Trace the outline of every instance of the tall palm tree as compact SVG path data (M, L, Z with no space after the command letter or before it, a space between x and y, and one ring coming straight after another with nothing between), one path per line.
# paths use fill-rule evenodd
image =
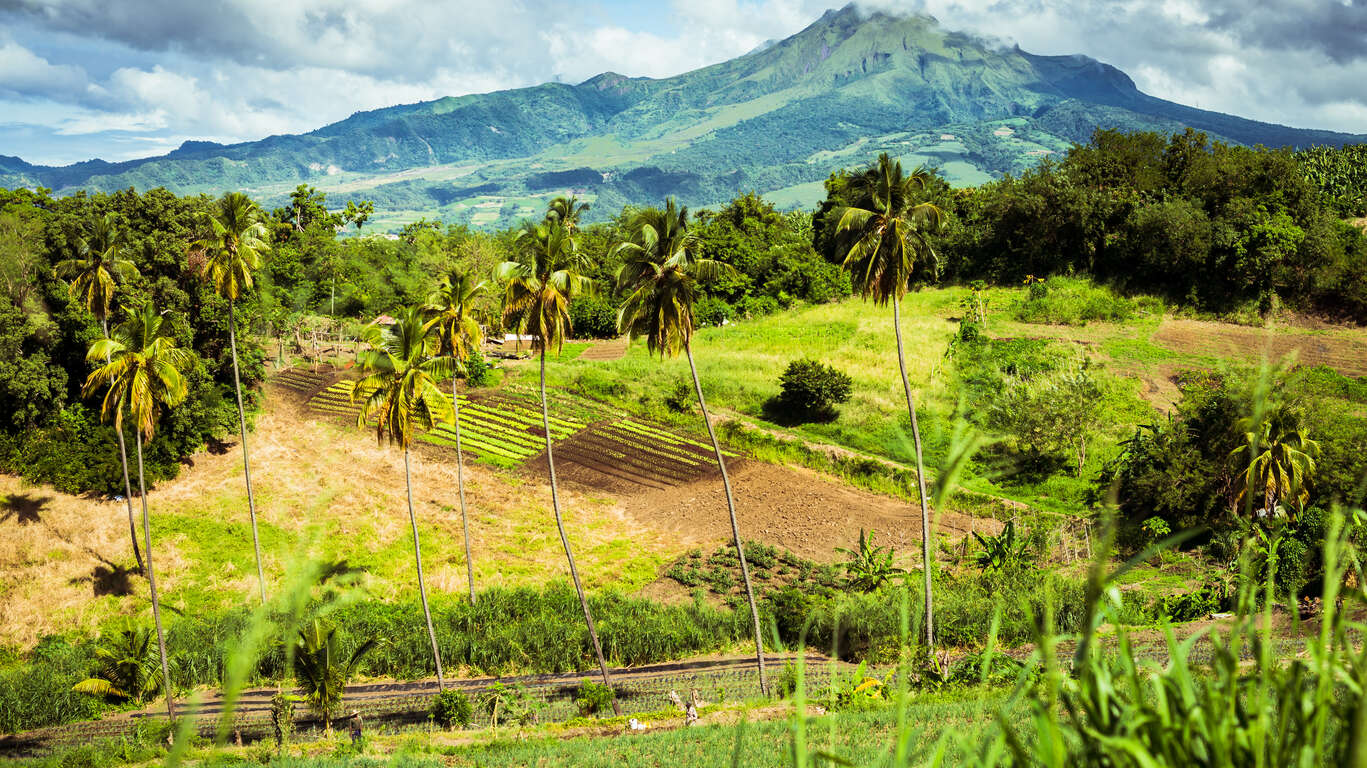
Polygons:
M143 444L153 436L159 410L163 407L173 407L183 401L187 393L187 385L181 371L193 362L193 354L177 346L163 315L156 312L149 304L116 329L113 335L96 341L89 349L87 360L92 362L107 361L90 374L81 391L86 398L103 388L104 392L101 408L102 418L113 421L116 430L121 431L125 414L131 417L138 437L136 455L142 508L146 575L148 580L159 649L168 716L173 720L175 715L166 649L153 563L150 522L144 476Z
M615 249L624 255L624 263L618 274L618 287L627 294L618 319L618 328L633 339L645 336L650 353L674 357L682 350L688 361L704 422L711 440L726 496L735 547L750 608L761 691L767 694L762 638L756 602L740 535L732 490L723 455L709 416L691 349L691 340L695 325L693 310L699 282L708 282L731 268L719 261L695 258L696 236L687 229L687 207L677 207L674 198L668 198L664 210L651 208L641 211L632 218L629 225L630 240Z
M605 686L611 687L611 681L590 608L585 595L562 517L553 457L545 378L547 349L553 347L560 349L571 328L568 306L573 297L590 291L593 283L581 273L589 267L587 258L579 252L574 234L560 219L550 215L540 224L527 223L516 238L516 260L502 263L498 269L498 277L507 283L504 301L504 324L532 337L540 359L540 387L545 441L554 516Z
M77 236L74 244L75 254L72 258L58 262L54 268L58 275L70 280L69 289L72 297L82 302L87 309L100 320L103 336L109 336L108 323L119 281L127 282L140 274L133 262L121 256L126 240L112 213L94 219L90 236ZM116 430L125 490L125 499L131 540L137 566L140 572L146 571L138 543L125 438L122 430Z
M463 474L463 457L459 413L458 379L471 348L477 348L483 339L483 331L473 315L473 303L485 291L486 283L475 279L471 273L453 267L443 278L437 289L429 296L427 310L431 314L427 326L437 332L441 344L440 353L453 359L457 365L452 377L453 423L456 447L458 491L463 531L469 598L472 605L476 602Z
M444 689L443 670L425 589L420 541L413 501L410 462L410 445L418 430L431 430L438 422L452 419L452 412L436 381L455 373L455 360L448 356L432 356L431 337L420 308L406 308L398 312L397 322L383 333L377 326L367 326L361 338L366 347L357 356L365 377L353 384L351 400L361 405L358 415L358 426L364 426L374 417L377 438L403 448L408 509L414 544L419 590L440 689Z
M1250 508L1260 493L1263 497L1265 510L1271 514L1282 500L1289 500L1302 510L1309 497L1309 485L1316 471L1316 458L1322 453L1318 441L1312 440L1290 412L1283 409L1256 424L1247 419L1240 425L1244 428L1245 444L1231 452L1231 458L1242 456L1247 460L1236 480L1237 493L1234 506L1247 503Z
M238 357L235 336L234 302L253 286L253 272L261 267L263 254L270 250L268 229L260 208L245 194L230 191L215 202L213 214L209 218L210 234L191 243L190 252L202 255L201 277L211 281L217 293L227 301L229 313L228 324L235 393L238 410L245 479L261 602L266 603L266 590L251 476L245 419L240 382Z
M913 435L921 513L925 632L926 652L934 648L930 523L922 447L914 401L908 378L900 322L900 303L918 269L936 265L936 256L928 236L942 226L944 212L932 203L920 199L933 176L920 167L907 176L899 163L883 152L875 165L851 179L849 189L851 205L836 208L838 245L845 254L844 267L849 270L861 295L881 307L891 302L900 372Z
M577 196L572 195L568 196L558 196L549 203L545 221L552 223L561 223L571 235L577 233L580 216L590 208L589 204L579 200Z

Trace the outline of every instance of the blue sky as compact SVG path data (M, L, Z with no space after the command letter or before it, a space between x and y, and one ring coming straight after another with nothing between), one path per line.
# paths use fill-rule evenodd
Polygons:
M554 79L576 82L608 69L630 75L667 76L743 54L762 42L796 33L836 3L832 0L675 0L651 3L610 0L570 3L541 0L158 0L0 0L0 153L43 164L63 164L96 157L113 160L164 153L188 138L232 142L311 130L361 110L473 92L527 86ZM1187 104L1290 125L1367 132L1367 0L866 0L866 8L933 14L943 25L1044 54L1083 53L1119 66L1149 93Z

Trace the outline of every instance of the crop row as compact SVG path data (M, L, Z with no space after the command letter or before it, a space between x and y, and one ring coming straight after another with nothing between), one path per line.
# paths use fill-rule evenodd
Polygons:
M709 455L713 452L712 446L688 438L628 419L624 419L613 423L613 425L643 436L680 446L685 446L698 449ZM725 457L737 458L737 454L723 450L722 452Z
M625 449L634 450L663 461L680 463L692 466L700 466L713 463L700 454L676 447L658 440L644 439L639 435L630 431L616 429L614 425L607 425L596 430L597 435L622 445Z

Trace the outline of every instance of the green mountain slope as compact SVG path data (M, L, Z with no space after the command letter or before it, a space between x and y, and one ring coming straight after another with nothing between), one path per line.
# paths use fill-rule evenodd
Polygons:
M275 203L300 181L325 189L335 203L358 197L376 200L382 226L429 215L481 225L504 225L535 212L546 198L569 190L595 202L598 215L673 193L692 205L717 203L742 190L759 190L786 204L810 204L821 196L820 181L836 168L861 163L878 150L940 167L951 181L967 185L1027 167L1104 127L1173 131L1190 125L1227 141L1278 146L1339 145L1367 137L1289 128L1178 105L1142 94L1124 72L1082 56L1047 57L993 48L974 37L944 30L931 18L862 14L849 5L785 40L722 63L666 79L631 78L608 72L577 85L553 84L361 112L312 132L228 146L191 141L166 156L112 164L97 160L60 168L39 167L0 155L0 186L46 186L60 192L162 186L184 193L242 189Z

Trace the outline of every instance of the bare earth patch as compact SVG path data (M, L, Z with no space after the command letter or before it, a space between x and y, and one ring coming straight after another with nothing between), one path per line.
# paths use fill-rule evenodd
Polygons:
M1153 342L1168 349L1182 353L1231 359L1254 363L1264 358L1274 362L1292 355L1298 365L1324 365L1350 376L1367 376L1367 334L1359 330L1344 329L1313 331L1260 329L1207 321L1167 318L1152 338Z

